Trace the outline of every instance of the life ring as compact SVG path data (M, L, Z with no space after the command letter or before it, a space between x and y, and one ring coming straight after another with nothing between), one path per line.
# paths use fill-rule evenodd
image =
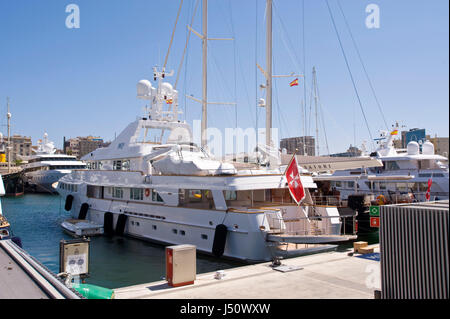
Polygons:
M148 197L150 196L150 189L146 188L148 189L145 189L145 196Z
M377 199L377 203L380 205L384 205L385 203L385 199L384 195L380 195L375 199Z

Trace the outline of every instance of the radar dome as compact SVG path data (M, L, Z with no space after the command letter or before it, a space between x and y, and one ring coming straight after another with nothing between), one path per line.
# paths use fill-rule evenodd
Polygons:
M145 98L151 96L152 90L152 84L147 80L142 80L138 82L137 87L137 94L138 98Z
M435 152L433 143L429 142L431 141L426 141L422 146L422 154L427 155L434 155Z
M169 83L165 82L160 85L162 95L169 97L172 97L174 93L174 91L173 86Z
M418 155L419 153L419 144L416 142L414 141L412 141L408 143L407 148L407 154L410 155Z

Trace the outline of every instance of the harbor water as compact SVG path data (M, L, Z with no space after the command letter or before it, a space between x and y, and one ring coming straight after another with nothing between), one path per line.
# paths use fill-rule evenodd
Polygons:
M90 250L90 277L85 282L108 288L116 288L161 280L165 275L165 250L163 246L150 243L126 237L112 237L100 236L91 238ZM73 239L63 231L60 225L62 221L71 217L64 209L64 201L58 195L28 194L20 197L2 197L3 213L11 224L14 235L20 237L24 249L55 274L59 272L59 243L61 239ZM224 260L202 255L197 255L197 273L203 273L245 265L237 261Z
M91 238L90 253L90 277L85 282L108 288L116 288L161 280L165 275L165 250L163 246L127 237L112 237L100 236ZM72 217L64 209L64 202L60 196L41 194L27 194L20 197L2 197L3 212L11 224L14 235L20 237L24 249L54 273L59 273L59 243L61 239L73 239L63 231L60 225L62 221ZM199 254L197 258L197 273L205 273L242 266L244 263L235 261L220 259ZM372 233L359 236L358 240L368 241L370 245L378 242L378 233ZM339 245L338 250L345 250L352 247L352 242Z

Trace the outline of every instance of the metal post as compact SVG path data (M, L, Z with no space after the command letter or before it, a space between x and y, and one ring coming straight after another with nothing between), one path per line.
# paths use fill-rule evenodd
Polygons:
M10 131L10 121L11 117L10 108L9 97L7 97L7 118L8 136L7 148L8 154L8 173L10 173L11 167L11 149Z

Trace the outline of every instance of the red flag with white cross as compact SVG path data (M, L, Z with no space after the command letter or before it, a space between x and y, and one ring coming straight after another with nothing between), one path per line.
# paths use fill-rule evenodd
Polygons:
M428 182L428 186L427 191L425 197L426 195L426 200L429 201L431 197L430 193L432 184L432 179L429 179Z
M301 178L298 170L298 166L295 155L294 154L293 158L287 168L285 174L287 181L289 190L291 195L295 202L299 205L301 202L305 197L305 191L301 182Z

